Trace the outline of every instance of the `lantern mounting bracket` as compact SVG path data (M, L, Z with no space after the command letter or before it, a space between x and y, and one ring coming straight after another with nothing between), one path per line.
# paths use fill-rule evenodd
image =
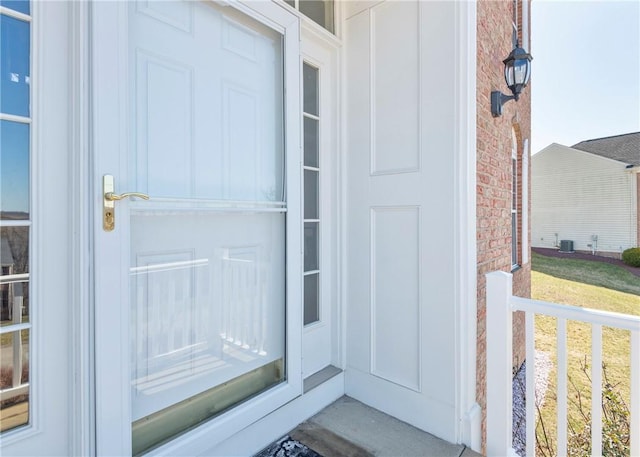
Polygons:
M507 102L511 100L517 100L517 97L514 95L507 95L503 94L499 91L491 91L491 112L494 117L498 117L502 115L502 106Z

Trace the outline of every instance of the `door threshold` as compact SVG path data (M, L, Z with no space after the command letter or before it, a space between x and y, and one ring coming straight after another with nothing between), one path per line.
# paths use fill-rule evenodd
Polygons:
M305 394L315 388L337 375L343 372L343 370L339 368L332 365L329 365L324 368L313 374L307 377L303 381L303 393Z

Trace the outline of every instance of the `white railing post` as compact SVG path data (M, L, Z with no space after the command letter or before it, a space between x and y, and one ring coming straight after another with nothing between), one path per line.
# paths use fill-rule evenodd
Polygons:
M512 290L512 274L500 271L496 271L486 275L486 357L487 361L486 370L486 381L487 443L486 450L488 456L516 456L512 443L512 308L511 304Z

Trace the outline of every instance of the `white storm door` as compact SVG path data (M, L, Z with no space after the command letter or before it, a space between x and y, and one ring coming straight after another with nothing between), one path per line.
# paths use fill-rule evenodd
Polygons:
M300 394L300 257L291 253L300 252L300 170L291 165L299 163L299 119L289 113L300 112L297 100L285 100L285 89L297 94L299 79L297 64L298 39L295 18L275 4L230 7L211 2L176 1L100 2L94 3L93 88L96 295L96 359L97 449L99 454L141 454L162 446L174 446L169 453L188 453L180 445L196 446L193 429L208 427L207 445L212 446ZM149 195L149 201L135 196L111 202L106 192L118 194L131 191Z

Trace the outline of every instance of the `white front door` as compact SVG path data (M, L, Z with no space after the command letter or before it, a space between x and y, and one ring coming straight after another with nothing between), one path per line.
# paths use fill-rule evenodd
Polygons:
M300 193L298 101L284 96L299 89L297 28L293 16L273 4L231 7L208 2L139 2L94 4L93 80L94 174L95 209L97 450L104 454L141 453L162 446L198 445L191 430L207 422L209 447L300 394L301 272L300 254ZM127 191L143 195L117 198Z

